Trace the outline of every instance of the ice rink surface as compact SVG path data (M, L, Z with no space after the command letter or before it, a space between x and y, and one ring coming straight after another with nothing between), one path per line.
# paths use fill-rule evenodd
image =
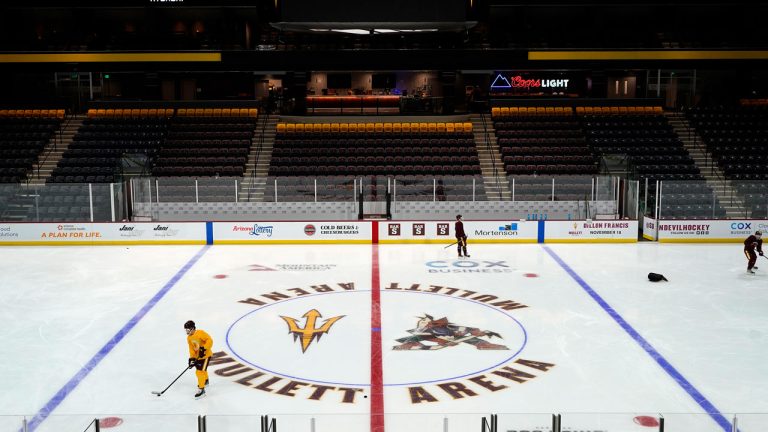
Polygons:
M471 258L457 259L455 250L439 245L0 247L1 296L0 333L5 353L0 359L4 377L0 400L0 431L19 431L25 418L30 431L83 431L94 418L117 431L197 431L197 415L206 415L207 432L258 429L260 415L271 415L282 431L367 431L380 428L394 432L480 430L480 417L496 413L501 431L550 430L551 414L561 414L563 430L602 431L652 431L663 416L667 430L729 431L736 415L740 431L761 431L768 417L768 260L759 258L757 275L746 275L746 260L739 244L635 244L468 245ZM188 371L159 398L150 392L162 390L185 369L188 355L183 323L190 318L215 339L206 398L196 400L194 371ZM648 272L664 273L669 282L650 283Z

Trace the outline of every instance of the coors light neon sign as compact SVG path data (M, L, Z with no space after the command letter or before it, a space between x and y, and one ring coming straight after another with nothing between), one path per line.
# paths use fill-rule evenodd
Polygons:
M515 88L519 88L528 90L532 88L553 88L564 89L568 87L569 79L554 79L532 78L527 78L520 75L512 76L508 78L499 73L490 87L497 90Z

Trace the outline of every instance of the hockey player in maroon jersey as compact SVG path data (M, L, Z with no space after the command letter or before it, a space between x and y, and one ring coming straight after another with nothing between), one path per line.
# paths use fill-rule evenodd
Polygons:
M455 236L457 240L458 254L459 257L470 257L467 252L466 244L467 240L467 236L464 230L462 216L457 214L456 218L455 229Z
M744 252L748 259L748 264L747 273L754 274L754 270L759 269L755 265L757 259L757 255L755 251L761 256L765 256L762 250L762 231L756 231L754 235L750 235L744 242Z

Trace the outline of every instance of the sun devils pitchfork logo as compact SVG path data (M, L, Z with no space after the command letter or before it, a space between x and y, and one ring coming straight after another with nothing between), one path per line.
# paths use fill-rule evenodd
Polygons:
M330 330L331 326L345 316L344 315L330 318L326 320L319 328L315 328L316 320L323 317L318 310L312 309L302 316L307 319L304 328L299 327L297 320L294 318L284 316L280 316L288 325L289 331L293 336L295 341L301 337L302 352L306 352L313 339L319 340L322 335Z

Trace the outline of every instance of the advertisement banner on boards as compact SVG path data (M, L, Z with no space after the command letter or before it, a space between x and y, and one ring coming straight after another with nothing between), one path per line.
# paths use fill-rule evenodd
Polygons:
M544 239L545 243L550 243L554 242L565 243L571 242L576 243L582 243L615 242L620 243L637 242L638 222L634 220L595 220L591 221L545 221L545 228Z
M455 221L385 221L379 222L379 243L451 243L455 241ZM479 243L536 243L538 236L538 221L464 221L464 230L470 242Z
M371 223L367 221L314 221L280 222L258 221L260 222L213 222L213 229L214 244L273 244L282 243L286 244L303 243L336 243L340 244L359 243L372 243Z
M719 242L730 243L741 242L756 231L768 229L768 221L751 219L734 219L730 220L659 220L658 225L658 242Z
M646 240L655 241L657 240L657 221L653 218L646 216L643 219L643 236Z
M206 244L206 230L204 222L176 222L172 223L154 222L87 223L63 223L24 223L0 224L0 245L81 245L102 244L106 245L115 244Z

